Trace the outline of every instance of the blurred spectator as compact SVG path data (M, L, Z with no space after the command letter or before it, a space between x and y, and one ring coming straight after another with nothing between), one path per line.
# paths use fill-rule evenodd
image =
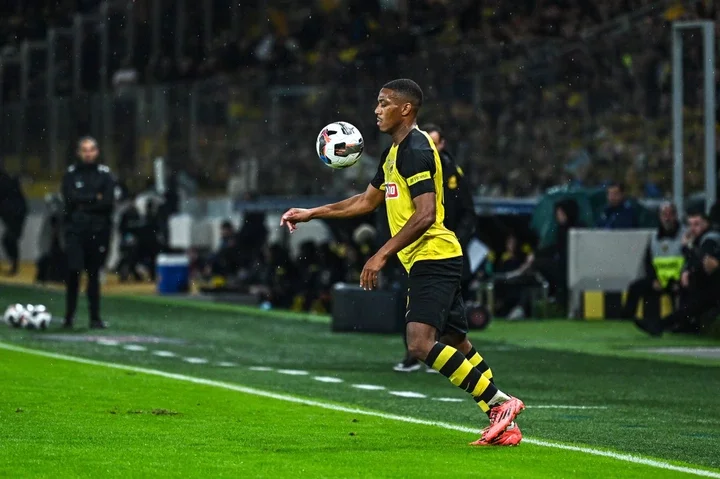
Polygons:
M266 216L264 212L246 212L240 229L237 233L235 240L239 254L240 260L240 265L245 268L250 267L257 259L260 256L262 249L266 243L268 235L268 231L265 224Z
M136 281L142 280L142 276L140 272L142 251L141 248L141 238L146 227L146 220L142 216L134 201L131 199L120 213L120 218L118 227L120 258L116 267L116 271L121 282L125 282L131 277ZM147 268L148 264L143 266Z
M715 316L720 310L720 256L720 233L711 229L708 217L701 210L688 213L688 230L692 239L687 254L687 259L680 278L680 282L682 299L680 308L667 317L660 321L655 318L647 318L635 323L644 331L654 336L661 336L664 331L697 332L701 329L701 321L704 315L709 314Z
M205 269L205 275L208 276L228 278L237 274L240 268L240 251L238 247L238 240L235 229L230 221L226 220L220 226L220 243L217 250L209 257Z
M534 257L528 245L521 245L515 235L511 234L506 239L504 252L500 255L495 264L494 270L496 275L495 286L497 302L495 314L510 319L521 319L527 316L530 311L530 297L527 287L535 282L525 275L532 265Z
M40 283L50 282L63 283L67 276L67 258L64 251L63 244L63 238L62 223L64 215L64 206L61 198L58 193L57 195L48 195L45 200L46 212L40 232L39 237L39 250L40 254L37 262L36 281Z
M630 201L626 199L624 187L623 183L612 183L607 188L607 205L604 209L596 226L600 228L616 230L636 228L638 224L637 212Z
M627 299L623 308L622 317L626 319L634 319L640 299L643 298L644 312L645 317L659 317L659 308L658 310L660 295L664 292L670 293L674 298L679 290L679 282L685 260L683 252L685 232L678 221L676 206L671 203L663 203L659 210L660 225L649 241L646 250L644 260L645 276L631 283L628 289Z
M8 274L12 276L18 274L20 254L19 245L22 234L27 213L27 203L18 177L9 175L6 171L0 168L0 218L4 225L4 230L2 238L2 244L6 255L10 263L10 268Z
M459 163L466 166L466 176L474 193L492 196L534 196L552 186L570 181L588 187L599 186L608 178L623 178L631 195L667 196L671 187L670 115L671 103L670 26L674 20L717 19L718 9L710 2L662 2L647 0L600 2L519 2L334 0L319 2L282 1L244 2L229 10L225 2L212 2L212 31L205 31L205 10L199 2L162 3L160 52L152 52L154 16L148 1L133 2L133 18L118 16L113 6L109 21L111 43L108 73L118 86L137 81L139 85L163 83L162 88L134 89L136 107L114 118L116 134L143 126L143 139L126 140L139 156L148 156L147 143L166 143L186 171L193 171L202 188L216 190L226 186L228 152L241 146L243 159L257 157L263 166L261 187L264 194L317 193L358 188L348 176L318 170L316 155L306 139L315 136L318 125L304 118L344 118L354 121L365 135L368 156L379 154L383 146L366 111L377 95L378 78L413 76L427 91L427 115L442 119ZM96 14L100 2L92 0L81 6L76 2L22 2L0 17L0 50L13 57L24 40L42 40L50 27L71 26L74 13ZM688 172L701 171L702 123L702 53L700 35L688 36L684 57ZM84 22L82 88L99 88L99 15L91 15ZM19 62L4 62L3 100L16 101L20 93L21 69ZM27 91L33 102L45 94L45 63L32 59ZM57 44L58 89L74 69L69 46ZM29 130L46 131L45 114L24 115ZM30 154L46 158L52 145L41 142L28 145ZM686 189L702 188L702 175L689 173ZM86 122L74 108L64 109L73 123ZM103 105L93 102L91 117L101 117ZM187 135L191 120L202 142ZM14 104L8 116L19 117L20 105ZM174 52L175 38L183 38L181 51ZM285 174L290 166L297 174L290 178ZM147 142L144 138L164 138L159 142ZM286 154L289 145L295 146L293 155ZM14 154L19 144L5 148ZM184 23L184 32L172 31ZM135 51L124 51L127 42Z
M555 244L547 248L538 251L531 261L534 269L540 273L550 284L551 294L555 295L556 301L563 306L567 303L567 280L569 231L573 228L582 227L579 208L576 202L571 199L559 200L555 206L556 238Z

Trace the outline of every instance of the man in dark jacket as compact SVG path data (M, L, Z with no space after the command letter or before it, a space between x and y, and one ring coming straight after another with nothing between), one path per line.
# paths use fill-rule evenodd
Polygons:
M11 266L9 272L10 276L17 274L19 266L19 244L22 234L27 212L27 204L18 178L10 175L2 169L0 169L0 218L4 224L4 231L2 239L2 245L9 260Z
M457 164L446 148L446 140L439 126L432 124L427 124L421 128L432 138L442 162L443 174L445 216L444 225L455 233L463 249L467 244L475 231L477 219L475 212L471 189L464 176L464 172Z
M79 161L69 167L62 181L62 190L66 227L66 251L68 259L68 276L66 284L66 304L65 327L70 329L73 325L78 296L80 275L83 269L87 272L88 278L87 292L89 307L91 328L106 328L105 324L100 317L100 289L99 278L100 270L104 265L109 245L112 223L112 215L115 198L115 180L109 168L98 163L99 150L96 140L90 137L84 137L78 143L78 151Z
M634 319L641 296L644 300L646 317L659 316L658 303L660 295L664 292L669 292L674 295L678 291L680 278L685 261L683 250L683 237L685 233L678 220L676 208L672 203L667 202L662 204L659 210L660 225L649 241L645 253L644 262L645 276L631 283L621 317L628 319ZM646 308L652 308L651 312Z
M607 204L596 226L600 228L613 230L638 228L638 223L637 214L632 205L625 197L624 187L622 183L612 183L607 188Z
M463 170L458 166L446 147L446 140L439 126L432 124L428 124L421 127L433 140L442 162L443 176L445 217L444 224L447 228L454 232L459 241L464 252L476 229L477 221L471 189L464 176ZM467 299L471 275L468 259L465 255L462 282L462 296Z
M680 277L680 286L687 296L680 308L676 311L660 321L650 318L636 322L641 329L654 336L660 336L665 331L670 331L684 328L693 323L701 316L720 306L720 239L720 234L710 228L710 223L707 215L702 211L688 213L688 227L692 242L686 252L686 261Z

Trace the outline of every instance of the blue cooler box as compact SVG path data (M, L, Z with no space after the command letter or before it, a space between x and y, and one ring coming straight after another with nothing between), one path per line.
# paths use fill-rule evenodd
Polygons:
M156 267L157 275L157 292L160 294L170 294L183 293L189 291L189 258L185 255L170 255L162 254L157 257Z

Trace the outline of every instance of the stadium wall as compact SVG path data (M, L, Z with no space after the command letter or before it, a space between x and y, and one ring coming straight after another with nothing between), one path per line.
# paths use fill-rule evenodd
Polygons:
M632 230L612 231L585 229L573 229L570 233L568 248L568 278L569 300L568 310L570 317L582 317L582 294L587 291L624 292L631 281L643 274L642 266L645 249L653 230Z

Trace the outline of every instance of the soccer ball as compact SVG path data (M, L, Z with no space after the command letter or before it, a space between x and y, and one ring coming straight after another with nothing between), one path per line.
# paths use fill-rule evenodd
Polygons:
M47 328L52 320L52 315L49 313L44 305L35 305L33 308L26 326L29 329L39 329L43 330Z
M331 168L340 169L349 167L353 165L359 160L362 155L364 147L363 137L357 128L346 122L334 122L324 127L321 131L317 138L316 145L317 154L322 161Z
M22 326L28 329L47 329L47 328L53 318L44 305L27 305L23 318L24 320Z
M22 322L25 314L25 307L20 304L11 304L6 310L4 314L4 322L10 326L18 328L23 326Z

